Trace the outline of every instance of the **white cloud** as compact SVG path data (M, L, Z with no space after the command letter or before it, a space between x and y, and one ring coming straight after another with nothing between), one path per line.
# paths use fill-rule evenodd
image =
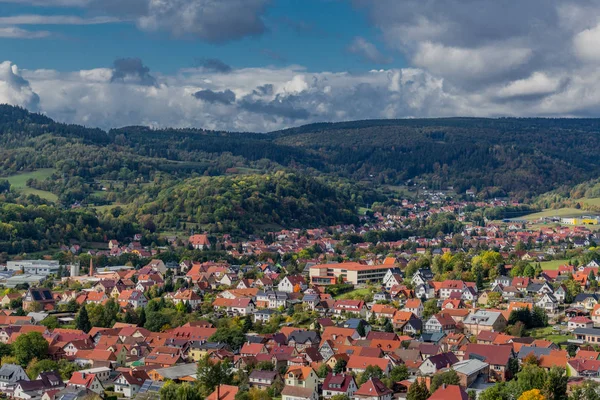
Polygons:
M243 38L243 37L262 34L266 29L263 19L267 6L271 0L0 0L0 3L14 3L41 6L59 6L84 8L93 12L99 12L108 16L84 19L82 18L62 16L50 17L34 16L20 17L24 24L37 18L42 23L86 24L97 23L107 23L128 20L134 21L139 28L146 31L163 31L178 36L192 36L209 42L220 43Z
M26 30L16 27L0 27L0 38L26 39L38 39L50 37L51 33L47 31L32 31Z
M236 69L227 74L196 69L183 70L173 75L155 75L156 83L152 85L113 80L114 69L101 68L67 73L49 70L26 70L21 73L9 63L3 63L0 76L0 101L36 108L59 121L109 128L130 125L147 125L157 127L196 127L244 131L269 131L312 122L388 118L463 116L495 117L500 116L591 116L600 108L600 72L592 65L567 72L536 72L527 77L471 88L446 84L444 78L420 68L376 70L358 74L322 72L310 73L298 67ZM209 101L216 96L227 101Z
M578 33L574 38L573 42L576 55L581 59L585 61L591 61L595 62L600 61L600 25L598 25L593 28L584 30Z
M350 45L349 44L348 51L358 55L362 57L365 61L375 63L384 64L388 64L392 61L391 57L385 55L380 52L374 44L368 41L362 37L355 37Z
M452 78L471 79L485 78L491 76L501 74L522 64L528 60L532 53L530 49L523 48L497 47L491 46L476 48L449 47L438 43L424 42L420 46L413 59L416 66L423 67L432 72L441 76Z
M28 81L23 78L17 66L8 61L0 63L0 103L23 106L32 110L37 110L39 99L38 95L33 91Z
M100 17L84 18L76 16L66 15L37 15L30 14L26 15L21 15L4 17L0 17L0 25L93 25L120 22L119 19L112 17Z
M535 72L529 78L513 81L499 91L499 96L507 98L514 97L541 96L551 94L558 90L561 85L561 80L550 76L543 72Z

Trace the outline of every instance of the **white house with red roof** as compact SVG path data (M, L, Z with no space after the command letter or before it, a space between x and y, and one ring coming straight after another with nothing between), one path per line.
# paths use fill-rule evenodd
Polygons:
M186 289L184 290L180 290L173 295L172 299L175 304L184 303L188 303L194 309L198 308L202 302L202 298L194 291L190 289Z
M386 387L380 379L373 377L363 384L355 393L353 397L354 400L391 400L393 396L393 391Z
M290 276L286 276L279 282L278 287L278 291L289 293L300 292L306 290L308 287L304 278L304 277L297 275Z
M368 310L365 302L361 300L337 300L333 306L333 310L336 315L340 315L344 313L344 312L349 313L356 314L365 317Z
M129 305L134 308L145 307L148 302L146 298L142 292L136 289L134 290L123 290L118 297L118 301L121 307L125 307Z
M206 234L196 234L189 237L188 241L193 248L197 250L203 250L209 248L211 244Z
M349 374L343 374L329 373L325 379L322 388L322 396L326 399L330 398L337 395L345 395L351 398L358 389L355 380L353 376Z
M568 330L573 331L578 328L584 328L588 329L594 327L594 322L589 318L585 316L577 316L570 319L569 320L567 326Z
M100 394L104 392L104 389L101 383L96 374L92 373L82 372L78 371L74 372L71 378L67 383L67 387L74 387L83 389L87 389L96 393Z

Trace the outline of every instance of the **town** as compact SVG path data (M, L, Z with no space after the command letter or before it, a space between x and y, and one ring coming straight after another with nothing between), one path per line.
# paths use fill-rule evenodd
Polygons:
M9 398L54 400L87 398L253 400L258 399L307 400L476 399L502 398L498 384L520 382L519 376L536 373L567 393L595 389L600 371L600 296L597 292L600 260L596 217L480 220L476 210L503 210L520 205L506 201L444 200L432 196L416 202L405 200L393 215L376 212L363 216L360 226L346 225L303 230L284 230L244 240L200 234L168 238L166 246L142 246L143 234L135 234L127 244L108 239L104 249L86 249L75 243L61 247L61 257L41 259L14 257L1 267L0 282L4 287L0 325L0 391ZM458 224L446 233L384 240L386 233L407 229L416 222L422 225L441 219ZM174 258L179 248L192 257Z

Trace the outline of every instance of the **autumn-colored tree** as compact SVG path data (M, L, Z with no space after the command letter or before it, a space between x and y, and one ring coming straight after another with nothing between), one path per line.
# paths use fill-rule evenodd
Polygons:
M534 353L529 353L523 360L523 364L526 365L539 365L539 361L537 357L536 357Z
M518 399L519 400L546 400L545 395L544 397L539 389L533 389L523 393Z

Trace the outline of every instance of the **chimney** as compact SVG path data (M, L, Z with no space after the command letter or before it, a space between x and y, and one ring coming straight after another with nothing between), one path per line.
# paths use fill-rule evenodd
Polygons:
M218 385L216 391L217 393L216 400L220 400L220 385Z
M90 262L89 275L90 277L94 275L93 268L93 260L94 259L90 258Z

